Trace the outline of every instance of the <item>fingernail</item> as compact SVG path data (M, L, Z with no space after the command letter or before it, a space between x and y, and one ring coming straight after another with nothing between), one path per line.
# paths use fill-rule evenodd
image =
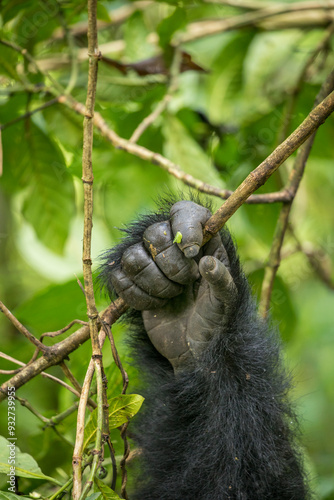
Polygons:
M213 271L214 270L216 266L216 262L214 258L211 256L207 256L205 259L205 268L207 272Z
M200 246L196 244L191 246L184 248L183 250L184 254L187 258L191 258L195 257L198 253L200 249Z

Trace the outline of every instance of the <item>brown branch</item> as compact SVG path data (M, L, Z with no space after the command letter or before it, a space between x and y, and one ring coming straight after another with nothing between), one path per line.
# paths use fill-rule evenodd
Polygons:
M334 109L334 92L331 92L328 96L313 109L297 129L266 158L256 169L252 171L233 193L208 221L205 226L205 242L209 239L208 233L212 235L216 234L219 230L252 193L265 183L270 176L278 169L280 165L300 147L318 128L330 115ZM287 187L287 191L293 194L294 184L295 180L291 180ZM294 175L299 175L295 171Z
M96 93L99 55L97 33L97 0L88 0L88 44L89 64L87 93L83 126L82 178L84 193L84 218L83 251L82 255L84 284L92 348L92 359L86 375L79 403L76 438L72 462L73 466L73 499L77 500L85 498L92 485L92 478L95 473L102 450L103 393L102 384L102 355L98 332L98 313L95 302L92 272L91 246L93 210L93 178L92 157L94 125L93 121ZM94 371L97 383L98 417L95 448L98 452L94 455L91 470L90 479L85 485L82 492L82 460L84 436L84 423L85 413L89 391Z
M71 328L76 324L87 326L88 324L87 322L77 319L73 320L68 324L68 325L57 331L51 332L46 332L41 335L40 339L42 339L45 337L53 338L62 334L69 330Z
M280 254L289 220L291 208L301 181L309 155L311 151L315 137L315 131L307 140L300 149L297 155L294 166L290 174L287 184L287 189L292 195L291 201L283 206L279 215L274 234L273 241L262 285L261 296L259 307L259 313L265 318L267 318L269 311L272 292L274 282L281 259ZM325 96L332 92L333 96L334 80L334 70L328 77L324 83L316 99L314 111L318 108Z
M82 343L86 342L89 338L89 327L84 326L62 341L49 348L49 351L47 355L43 355L32 363L23 367L21 371L3 384L0 389L0 402L7 398L7 387L15 386L18 389L45 370L50 367L58 364L70 355L74 351L79 348ZM127 307L123 300L117 299L101 314L101 320L110 325L116 321L124 313L128 306Z
M81 386L72 373L67 366L63 360L60 364L60 366L64 374L72 384L73 386L76 390L78 394L79 399L82 391L82 387ZM88 398L88 403L94 410L97 406L96 403L90 398Z
M120 137L112 130L108 126L100 114L95 111L94 118L94 124L104 137L111 142L116 149L123 150L137 157L154 164L161 168L190 187L206 194L212 195L223 199L227 199L235 192L227 189L221 189L206 183L181 170L180 166L169 160L160 154L152 151L142 146L133 143L126 139ZM246 200L245 203L253 204L262 203L272 203L289 201L291 195L286 191L280 191L278 192L265 194L253 195ZM84 107L80 102L73 102L73 98L70 103L64 95L61 102L65 104L78 113L83 115Z
M73 389L72 387L65 382L58 378L50 374L44 372L40 372L43 377L53 381L61 385L68 390L73 393L76 397L80 398L80 390ZM13 374L20 373L21 373L24 368L29 366L31 364L29 363L27 364L19 361L12 357L7 355L7 354L0 352L0 357L7 360L12 362L21 366L23 368L21 368L17 370L6 371L9 375L11 371ZM93 408L97 407L95 402L91 400L90 404ZM2 372L5 373L4 369ZM1 396L1 390L0 395ZM1 402L1 397L0 400Z

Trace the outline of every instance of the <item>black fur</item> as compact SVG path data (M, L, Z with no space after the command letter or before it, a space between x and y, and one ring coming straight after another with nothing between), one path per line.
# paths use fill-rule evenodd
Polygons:
M303 500L311 498L303 471L302 458L296 440L298 430L296 417L287 396L290 382L282 363L278 337L258 316L248 283L240 267L239 260L229 232L225 228L221 234L231 265L231 273L238 289L238 304L223 335L218 329L203 356L192 369L174 375L171 364L156 351L146 335L140 313L133 311L127 316L130 324L132 352L142 378L141 394L146 398L143 408L136 418L137 423L135 429L136 441L141 449L141 468L136 490L131 496L131 500ZM126 229L126 236L122 243L104 255L105 263L102 267L101 280L112 295L112 289L108 276L108 263L114 260L119 264L122 254L127 247L141 240L144 229L151 224L169 218L169 205L158 214L149 215Z

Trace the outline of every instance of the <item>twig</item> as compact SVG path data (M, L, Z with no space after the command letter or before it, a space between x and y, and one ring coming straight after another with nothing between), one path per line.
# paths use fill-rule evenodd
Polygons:
M59 102L59 97L56 97L48 101L39 107L32 110L20 116L15 119L0 125L0 130L3 130L17 123L22 120L24 120L28 118L34 114L44 110L45 109Z
M107 335L110 342L113 358L115 362L116 365L120 371L122 376L123 384L122 394L125 394L127 389L129 380L128 377L127 372L125 371L118 353L110 326L104 323L104 327Z
M274 234L273 241L262 285L261 296L259 307L259 312L265 319L268 315L272 291L275 278L280 262L280 254L285 234L287 228L292 204L295 197L301 180L303 175L307 160L311 151L315 137L315 131L307 140L298 153L287 183L287 189L292 193L292 197L291 201L283 206L279 215ZM334 70L328 77L324 83L315 101L315 111L319 106L319 102L325 103L322 100L330 91L333 96L334 80Z
M65 375L70 381L78 393L80 398L81 391L82 393L82 388L81 386L72 373L67 366L63 360L60 364L60 366L62 370ZM96 403L90 398L88 398L88 403L94 410L97 406Z
M42 422L46 425L49 421L49 419L45 417L32 406L27 399L21 398L17 396L15 396L15 399L20 402L21 406L24 406Z
M55 500L58 498L62 498L62 497L61 493L65 491L66 491L67 488L70 487L73 481L73 480L72 476L58 491L51 496L50 496L48 500Z
M121 436L123 440L124 444L124 449L123 456L121 460L120 464L122 475L122 480L121 491L122 497L126 500L128 500L128 498L126 490L127 480L127 476L126 461L128 457L130 452L130 448L129 443L127 439L127 430L129 423L128 421L127 423L123 424L121 430Z
M51 83L57 91L60 96L64 93L64 89L49 73L45 71L41 71L36 61L29 53L26 49L21 47L15 43L0 39L0 44L4 45L14 50L19 53L33 66L35 70L43 75L50 80ZM66 96L69 98L71 96Z
M321 249L316 248L312 248L310 244L300 242L294 230L291 226L291 224L289 224L288 228L294 239L296 243L297 247L297 251L300 251L307 258L310 265L315 273L317 274L320 279L330 290L334 290L334 283L331 277L331 262L329 256L324 253Z
M78 405L78 401L64 411L54 416L49 418L47 423L45 427L54 427L64 420L68 416L77 411Z
M256 169L252 171L233 193L208 221L205 226L204 237L204 241L208 241L209 237L208 233L212 235L216 234L219 230L252 193L265 183L270 176L276 171L283 162L307 140L330 115L334 109L334 92L333 92L315 107L296 130L267 157ZM295 179L293 179L289 185L287 190L293 194L293 190Z
M140 137L149 126L157 119L159 115L163 113L171 99L171 96L168 92L158 104L154 110L142 121L134 131L132 135L129 140L129 142L136 143Z
M82 468L82 459L84 439L85 419L85 415L89 392L94 373L96 370L96 366L95 359L92 357L89 364L84 381L80 400L78 410L77 422L76 439L72 460L73 472L73 491L72 493L73 499L79 498L84 498L91 486L90 481L87 482L82 493L81 492ZM98 414L97 431L98 435L102 433L102 425L103 413L100 418ZM98 340L101 349L106 336L104 330L101 330ZM102 382L102 377L97 377L97 383ZM97 387L98 392L102 393L102 387ZM95 456L99 456L98 453L94 453L93 464L94 462ZM96 444L95 445L95 451L97 451ZM93 471L96 472L96 466Z
M51 332L46 332L41 335L40 339L44 338L45 337L53 338L62 334L69 330L73 325L78 324L87 326L89 324L85 321L80 320L78 319L74 319L76 320L72 320L68 325L57 331Z
M18 321L18 320L0 300L0 311L8 318L18 331L22 333L25 337L41 351L45 354L49 352L50 348L46 346L41 342L33 335L31 334L27 328Z
M173 61L171 67L171 78L169 87L164 97L160 103L156 107L137 127L130 138L128 142L136 143L145 130L149 127L166 108L170 101L177 88L178 84L178 77L180 69L181 59L181 53L179 49L180 48L176 48Z

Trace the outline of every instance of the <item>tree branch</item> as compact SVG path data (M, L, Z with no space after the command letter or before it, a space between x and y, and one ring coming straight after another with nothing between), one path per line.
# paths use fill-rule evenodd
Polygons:
M57 365L67 357L80 346L80 345L88 340L90 336L88 326L84 326L62 341L49 348L50 349L47 356L43 355L32 363L23 367L21 371L12 377L1 386L0 391L0 402L7 398L7 387L15 386L17 390L30 380L48 368ZM118 299L101 313L101 320L110 325L114 323L124 313L128 306L122 300Z
M291 172L286 186L288 191L291 192L292 197L290 202L284 205L279 215L274 234L273 241L262 285L261 296L259 307L260 314L265 318L269 315L270 301L274 282L280 262L280 256L284 238L288 224L292 204L294 200L302 178L308 158L312 148L315 137L315 131L307 140L298 152L294 166ZM319 107L319 103L323 104L324 97L334 90L334 70L328 77L324 83L315 101L315 110Z
M93 178L92 157L94 125L93 121L96 93L99 55L97 33L97 0L88 0L88 44L89 64L87 94L83 127L82 181L84 190L84 220L83 253L82 257L85 294L89 321L90 334L92 345L92 359L86 375L84 384L81 394L78 411L76 441L73 456L73 500L85 499L92 485L92 478L95 474L102 452L103 393L102 378L102 353L98 333L98 313L95 302L92 272L91 246L93 211ZM93 371L95 371L97 386L97 426L95 446L96 453L93 458L91 469L90 479L85 485L82 492L82 461L84 434L84 420L89 390L93 375Z

